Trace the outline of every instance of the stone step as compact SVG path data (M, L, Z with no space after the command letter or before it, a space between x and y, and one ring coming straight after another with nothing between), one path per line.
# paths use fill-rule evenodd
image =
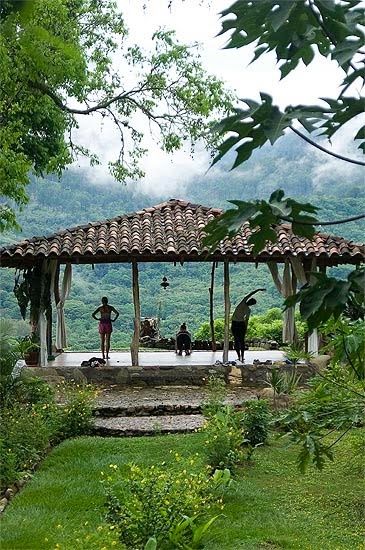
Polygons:
M127 416L108 418L98 417L94 419L93 434L105 437L127 437L179 433L187 433L192 432L202 427L204 423L204 419L203 415L195 414L184 415L183 413L178 415L152 416L126 417Z
M133 406L124 405L104 406L99 406L93 409L94 416L107 418L114 417L130 417L159 416L192 415L201 414L201 405L190 405L165 403L166 404L144 404Z
M193 415L201 414L202 405L210 398L206 388L183 386L162 386L154 388L125 388L121 389L111 388L105 388L100 391L93 407L94 416L99 418L122 417L154 417ZM224 402L236 407L240 406L243 402L257 399L257 395L250 390L243 388L229 388Z

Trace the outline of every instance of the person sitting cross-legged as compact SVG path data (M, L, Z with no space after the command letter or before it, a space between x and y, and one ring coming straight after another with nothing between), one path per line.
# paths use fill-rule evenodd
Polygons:
M192 343L191 336L187 328L185 323L182 323L179 330L176 334L175 345L175 350L178 355L182 355L184 349L186 356L191 354Z

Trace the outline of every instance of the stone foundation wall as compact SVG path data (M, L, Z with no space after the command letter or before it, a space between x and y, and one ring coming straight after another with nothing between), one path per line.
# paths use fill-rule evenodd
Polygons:
M276 369L280 372L286 372L290 375L295 370L297 374L301 376L299 385L301 386L306 384L309 378L313 376L316 372L318 367L314 364L301 364L294 368L294 366L282 362L278 362L270 365L263 364L261 363L257 365L238 365L229 367L229 370L227 374L228 383L232 385L259 388L267 387L267 377L271 370Z
M123 367L78 367L26 368L25 370L52 383L60 382L63 380L72 381L82 384L89 383L99 385L138 386L143 387L147 386L170 385L183 385L202 386L206 384L207 378L213 375L223 376L228 382L227 375L227 367L222 365L212 366L173 366Z
M87 383L99 385L136 386L143 387L165 385L177 386L181 385L202 386L207 383L207 379L213 375L223 376L227 383L233 386L239 386L257 388L263 388L268 386L266 382L268 373L273 369L277 369L281 372L293 373L294 366L278 362L270 365L261 363L253 365L242 365L182 366L114 367L102 367L98 368L88 367L60 367L44 368L36 367L23 369L23 374L42 377L47 381L55 384L65 380L83 384ZM296 372L301 375L300 386L305 385L310 377L312 376L328 362L329 356L323 356L309 364L301 364L296 367Z

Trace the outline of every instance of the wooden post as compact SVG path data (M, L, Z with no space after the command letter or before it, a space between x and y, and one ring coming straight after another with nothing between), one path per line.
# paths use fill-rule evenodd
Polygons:
M292 294L295 294L297 289L297 278L296 276L292 265L290 265L290 267L292 275L291 279L292 285ZM296 325L295 318L295 306L294 308L294 317L293 342L296 345L300 344L299 343L299 338Z
M53 343L52 336L52 305L50 304L46 311L47 325L47 349L48 357L50 357L53 355L52 350L52 341Z
M213 262L212 266L211 275L211 285L209 289L210 301L210 329L212 345L212 351L215 352L216 350L215 330L214 327L214 316L213 299L214 281L214 277L216 265L216 262Z
M134 332L132 341L131 346L131 354L132 366L139 366L138 357L139 348L140 332L140 306L139 293L138 270L138 265L136 261L132 259L132 267L133 289L134 316Z
M225 260L224 265L224 293L225 315L225 323L224 340L223 359L223 363L228 361L229 344L230 326L230 308L231 304L230 303L229 288L230 284L229 273L229 262Z

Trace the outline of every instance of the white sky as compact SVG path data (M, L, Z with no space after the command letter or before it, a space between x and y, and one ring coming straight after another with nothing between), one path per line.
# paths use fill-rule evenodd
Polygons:
M168 9L168 0L117 0L129 28L131 41L144 45L159 26L176 30L177 36L183 43L193 43L199 41L202 45L201 54L204 66L207 70L225 81L227 86L235 91L239 98L259 99L259 91L268 93L273 97L274 103L283 108L290 104L318 104L318 97L333 97L337 94L342 75L335 63L320 59L294 72L280 82L280 72L275 66L275 54L264 56L248 67L253 49L249 52L247 48L223 50L229 35L216 37L221 28L218 13L232 4L234 0L206 0L202 2L198 0L173 0L172 7ZM150 153L143 161L143 167L146 172L146 177L136 185L158 197L169 198L176 195L176 191L189 179L205 173L209 165L209 157L205 152L201 152L192 159L187 151L180 151L172 156L161 152L152 141ZM89 117L81 122L80 136L84 145L91 147L103 160L102 166L91 168L90 181L104 183L112 181L108 174L107 161L116 157L119 143L117 134L108 128L101 131L98 119L91 124ZM86 161L78 162L78 166L87 167Z

